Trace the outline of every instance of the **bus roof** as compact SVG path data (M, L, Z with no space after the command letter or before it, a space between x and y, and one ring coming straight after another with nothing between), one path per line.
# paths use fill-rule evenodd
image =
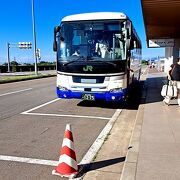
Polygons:
M93 13L88 13L78 14L67 16L62 19L62 22L71 21L76 21L91 20L115 20L124 19L128 19L128 18L124 13L112 12L95 12Z

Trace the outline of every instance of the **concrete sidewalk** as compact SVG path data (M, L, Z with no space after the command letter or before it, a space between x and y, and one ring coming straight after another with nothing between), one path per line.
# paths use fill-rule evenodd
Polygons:
M180 110L178 107L176 100L172 100L170 106L164 105L162 101L163 99L160 94L161 89L164 82L166 78L164 73L159 72L155 73L148 73L146 84L146 98L145 103L140 105L138 115L136 121L135 127L130 143L131 148L128 152L125 163L122 175L120 180L135 180L176 180L180 179L180 114Z
M145 103L143 122L140 142L140 146L137 166L136 179L140 180L161 179L166 180L164 179L171 180L180 179L180 107L179 109L176 100L172 101L170 106L167 106L162 103L162 98L160 94L163 78L162 79L163 73L158 73L156 74L149 74L147 81L147 90L146 105Z
M131 136L129 144L125 146L128 149L121 149L120 143L124 136L119 136L122 127L128 119L124 121L118 119L113 128L110 135L97 156L97 160L107 159L115 161L111 163L104 162L104 168L101 163L101 171L97 171L98 167L93 169L85 175L84 180L91 180L95 179L110 180L136 180L175 180L180 179L180 109L177 104L176 100L172 100L171 105L167 106L162 103L163 98L161 97L160 92L165 79L166 74L151 69L147 75L147 79L145 85L145 90L142 98L142 102L139 107L135 122L130 122L128 131L124 134L125 138ZM111 159L114 154L116 158L120 154L122 159ZM123 156L125 160L125 162L123 161Z

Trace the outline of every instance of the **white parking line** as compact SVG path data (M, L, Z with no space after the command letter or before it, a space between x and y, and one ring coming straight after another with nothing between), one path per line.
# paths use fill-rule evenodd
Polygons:
M32 111L40 108L52 103L58 101L59 99L58 98L53 100L38 106L26 111L21 113L22 114L26 114Z
M61 117L65 117L78 118L82 118L95 119L110 120L111 118L104 117L92 116L76 115L71 115L61 114L57 114L41 113L36 113L30 112L36 110L40 108L50 104L59 100L60 99L55 99L53 100L38 106L26 111L21 113L21 114L25 115L29 115L44 116L48 116Z
M116 111L110 120L101 132L86 154L85 155L79 164L86 164L90 163L101 147L105 139L112 128L115 122L122 111L122 109L117 109ZM22 157L10 156L0 155L0 161L10 161L26 163L33 164L45 165L54 166L58 166L59 161L45 160L41 159L27 158Z
M0 94L0 98L2 96L4 96L8 95L22 92L32 90L32 88L27 88L29 89L26 89L15 91L2 94Z
M36 113L35 113L24 112L20 114L29 115L44 116L48 116L61 117L65 117L78 118L82 118L95 119L110 120L111 118L102 117L94 116L90 116L76 115L70 115L56 114L50 114Z
M24 163L35 164L43 165L56 166L58 165L58 161L46 160L39 159L29 158L20 157L10 156L0 155L0 160L7 161L22 162Z

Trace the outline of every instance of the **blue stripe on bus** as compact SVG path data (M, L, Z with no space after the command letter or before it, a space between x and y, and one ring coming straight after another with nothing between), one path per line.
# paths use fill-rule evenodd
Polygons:
M66 91L59 90L58 86L56 90L56 91L58 98L72 99L73 98L78 99L82 99L82 95L85 94L93 94L95 98L95 100L99 100L114 101L123 101L124 97L125 99L126 93L126 89L124 89L118 92L114 93L108 92L110 91L102 93L94 92L74 92L70 90L64 90Z

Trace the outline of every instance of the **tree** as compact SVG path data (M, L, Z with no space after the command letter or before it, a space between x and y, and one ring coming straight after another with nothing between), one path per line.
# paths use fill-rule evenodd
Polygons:
M14 66L16 66L20 64L18 63L14 60L15 61L11 61L11 65Z

